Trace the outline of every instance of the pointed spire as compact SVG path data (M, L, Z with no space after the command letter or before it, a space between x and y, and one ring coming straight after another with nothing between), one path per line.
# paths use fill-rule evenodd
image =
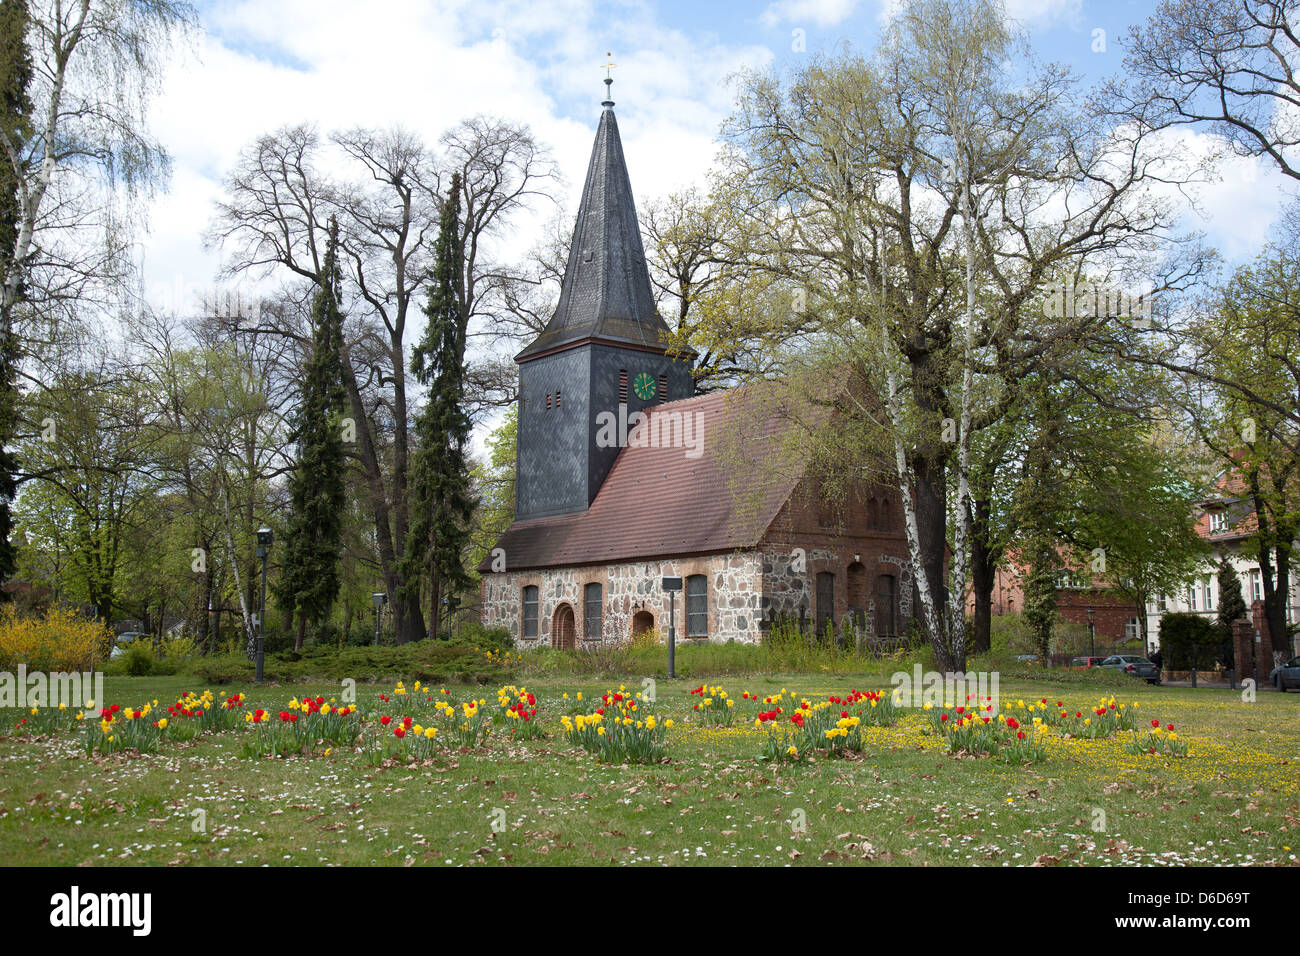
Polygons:
M517 363L591 339L663 352L662 337L669 332L655 305L634 202L612 100L605 99L589 165L557 309L540 336L516 356ZM608 98L612 77L605 77Z
M612 54L607 51L607 61L604 65L606 72L606 76L603 81L606 87L605 99L602 103L602 107L606 109L610 109L615 105L612 99L612 94L611 89L613 81L612 76L612 69L618 65L612 62Z

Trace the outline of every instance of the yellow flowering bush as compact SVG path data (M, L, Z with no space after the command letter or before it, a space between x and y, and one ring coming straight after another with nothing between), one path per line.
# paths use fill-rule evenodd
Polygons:
M25 665L28 671L57 672L89 671L107 658L112 633L103 623L87 619L75 611L54 607L42 617L21 616L13 605L6 605L0 612L0 670L15 672L19 665Z

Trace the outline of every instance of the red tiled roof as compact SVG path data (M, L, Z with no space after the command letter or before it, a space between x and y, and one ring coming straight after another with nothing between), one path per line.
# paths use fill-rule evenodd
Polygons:
M768 409L750 399L766 401L774 394L771 383L760 383L658 405L650 415L699 414L703 425L702 455L689 459L683 447L623 447L587 512L514 522L498 542L509 570L611 563L692 554L721 552L756 546L802 476L802 469L779 467L770 452L798 422L778 399ZM769 467L748 468L737 459L735 438L743 432L746 457L769 451ZM740 489L732 480L739 471L745 475ZM829 410L824 407L811 410L813 416L824 416ZM478 570L490 571L490 554Z

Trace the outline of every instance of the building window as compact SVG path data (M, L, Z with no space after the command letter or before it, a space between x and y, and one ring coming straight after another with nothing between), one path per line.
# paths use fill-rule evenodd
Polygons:
M1058 573L1058 589L1065 590L1087 590L1091 583L1079 574L1070 570L1063 570Z
M685 579L686 595L686 632L688 637L706 637L708 633L708 616L707 577L703 575L691 575Z
M1198 588L1195 581L1189 590L1189 610L1194 611L1198 611Z
M619 372L618 388L619 404L627 404L629 396L628 392L629 386L628 377L628 373L626 369L621 369Z
M1139 618L1135 617L1128 619L1125 628L1125 638L1130 641L1139 639L1141 635L1141 627Z
M1208 578L1204 580L1202 592L1204 610L1213 610L1214 606L1211 579Z
M658 378L658 387L657 396L660 401L666 401L668 393L668 378L666 374L661 374Z
M545 403L546 408L549 409L552 407L552 395L549 393L547 393Z
M602 585L598 583L590 583L585 585L584 592L584 627L586 641L600 641L602 634Z
M829 626L833 628L834 614L834 589L835 577L833 572L817 572L816 579L816 623L817 633L820 638L825 635Z
M560 407L561 403L561 392L557 390L555 394L555 404L554 402L556 408Z
M1209 527L1210 533L1221 533L1228 530L1229 526L1228 517L1226 510L1218 510L1209 513Z
M897 634L897 605L896 580L893 575L882 574L877 576L875 603L875 627L877 636L893 636Z
M538 587L530 585L523 588L523 638L528 639L535 639L538 635Z
M1250 571L1251 592L1253 601L1262 601L1264 597L1261 571L1257 568Z

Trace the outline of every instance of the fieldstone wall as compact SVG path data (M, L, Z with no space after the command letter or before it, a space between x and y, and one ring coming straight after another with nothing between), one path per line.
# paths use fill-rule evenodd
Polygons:
M655 628L667 633L670 598L660 587L662 577L703 574L708 577L708 640L719 643L731 640L746 643L758 643L764 577L762 556L757 550L676 559L485 574L482 580L482 623L488 627L501 627L511 632L521 648L551 645L556 614L565 604L573 609L578 646L598 643L586 638L585 584L602 584L602 615L599 642L621 642L630 639L636 615L649 615ZM536 640L523 638L523 588L531 585L539 587L538 632ZM686 640L684 591L675 596L676 631L679 640Z
M784 618L805 621L808 627L814 627L817 616L814 582L818 572L829 572L835 576L834 599L834 618L837 630L843 626L844 619L854 608L851 601L849 571L860 564L866 593L860 596L866 616L866 632L876 634L875 578L886 570L896 578L897 617L896 626L899 634L905 634L913 612L913 586L910 562L906 557L875 551L869 554L832 547L768 547L762 552L763 570L763 617L769 620ZM861 543L849 542L851 547L862 548Z

